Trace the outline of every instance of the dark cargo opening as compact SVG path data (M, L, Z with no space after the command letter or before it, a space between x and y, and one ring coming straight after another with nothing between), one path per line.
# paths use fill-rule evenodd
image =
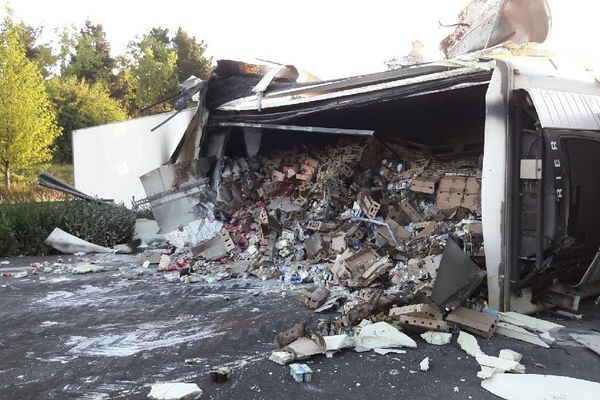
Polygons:
M583 138L568 138L562 140L563 149L567 159L568 201L567 234L575 239L579 243L585 247L585 253L595 253L600 245L600 188L597 173L600 169L600 142L596 140Z

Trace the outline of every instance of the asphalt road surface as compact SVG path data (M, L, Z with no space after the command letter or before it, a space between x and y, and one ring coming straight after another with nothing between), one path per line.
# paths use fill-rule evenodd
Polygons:
M445 399L494 399L498 398L483 389L477 376L478 364L457 346L455 335L451 344L440 346L429 345L416 335L412 335L418 345L418 349L408 349L406 354L379 355L372 352L359 353L349 350L336 354L333 358L315 357L307 362L314 371L312 383L294 383L287 368L266 360L273 348L273 340L276 333L300 321L311 321L318 317L298 302L291 291L283 291L280 282L251 279L238 279L209 284L167 283L163 276L151 274L126 279L127 266L138 264L133 256L105 256L100 258L109 266L108 271L83 275L64 273L42 273L24 278L0 277L0 399L145 399L152 384L164 382L194 382L203 390L205 399ZM600 375L599 356L571 340L567 334L600 329L600 307L585 301L580 310L585 316L581 321L559 320L549 314L539 316L566 325L550 350L497 335L490 340L478 338L482 351L496 356L501 348L509 348L521 353L528 373L563 375L596 381ZM0 271L30 270L31 261L55 261L57 257L9 259L10 264L0 266ZM214 366L233 367L233 377L226 383L213 383L206 374ZM430 371L419 372L419 362L426 357L430 357ZM188 358L198 358L198 364L190 365L183 361Z

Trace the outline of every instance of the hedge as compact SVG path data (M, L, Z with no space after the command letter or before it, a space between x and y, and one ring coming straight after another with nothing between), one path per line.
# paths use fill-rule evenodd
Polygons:
M79 200L72 201L16 204L0 205L0 256L29 255L42 255L56 253L53 249L48 246L44 242L53 229L57 227L80 238L102 246L111 247L117 244L129 242L133 235L136 215L125 207Z

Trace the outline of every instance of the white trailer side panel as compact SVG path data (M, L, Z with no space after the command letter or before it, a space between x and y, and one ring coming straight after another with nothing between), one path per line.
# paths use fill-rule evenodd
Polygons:
M131 207L132 198L139 200L146 196L139 177L144 174L166 163L180 140L193 116L195 108L185 110L154 132L149 131L167 118L173 113L166 113L139 118L126 121L73 131L73 156L75 187L85 193L103 198L112 199Z

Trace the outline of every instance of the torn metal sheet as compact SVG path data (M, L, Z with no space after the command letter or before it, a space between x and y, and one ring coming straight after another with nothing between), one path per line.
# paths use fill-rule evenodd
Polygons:
M431 297L434 303L441 308L451 309L461 305L475 290L481 284L487 273L483 270L469 258L459 246L451 235L449 234L440 264L437 271L437 275Z
M207 207L214 203L207 184L209 180L205 177L209 167L205 159L191 161L168 165L160 167L140 177L157 222L162 232L170 232L194 220L206 216L208 211Z
M443 71L431 72L430 64L409 69L412 75L405 74L399 79L393 70L381 75L378 81L360 85L364 80L359 77L347 78L343 80L344 85L339 85L339 90L331 91L321 91L319 85L301 87L297 90L279 91L271 91L262 100L262 113L257 118L267 123L269 109L286 106L300 106L310 107L319 103L317 109L321 111L334 108L339 109L341 105L346 106L354 106L365 102L382 101L430 91L429 83L441 83L445 81L454 85L454 79L462 80L461 87L468 85L477 85L489 80L489 72L477 67L447 67ZM218 115L222 111L252 111L256 109L257 96L251 96L233 100L221 105L215 111ZM315 91L310 95L297 96L296 92L311 93L311 90ZM228 116L227 121L235 120L232 116ZM297 115L298 110L294 110L292 115ZM221 119L215 115L215 120ZM246 122L251 119L245 117Z
M59 251L66 254L74 254L79 252L88 253L114 253L113 249L108 248L94 244L79 238L64 231L59 228L55 228L44 242Z
M335 128L323 127L303 126L260 123L230 122L220 122L215 125L221 127L235 127L259 129L294 131L309 133L319 133L345 135L370 136L374 134L374 130L352 129Z
M535 108L541 127L546 128L578 130L585 130L600 131L600 96L535 88L524 89L529 95Z
M440 46L449 58L454 58L464 54L494 46L508 41L518 44L533 42L542 43L549 35L551 19L550 10L546 0L473 0L460 13L460 22L454 32L442 41Z
M573 287L579 288L584 285L600 281L600 249L594 257L588 268L582 277L580 281Z

